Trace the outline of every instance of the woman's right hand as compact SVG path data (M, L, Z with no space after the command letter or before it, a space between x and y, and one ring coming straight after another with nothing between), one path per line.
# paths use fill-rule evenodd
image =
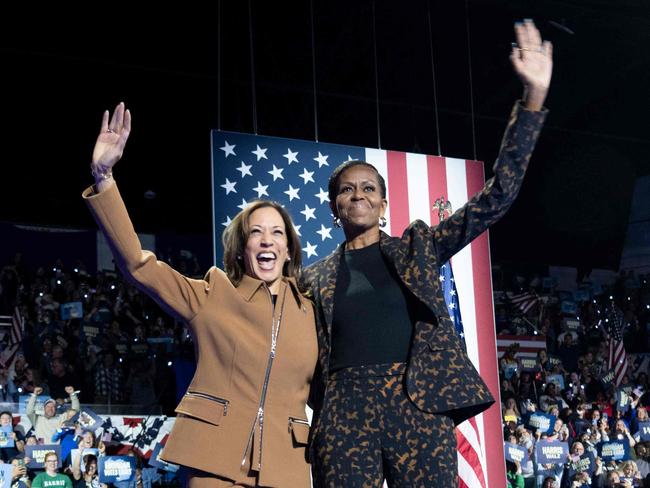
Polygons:
M125 108L124 102L120 102L115 109L109 122L109 112L107 109L103 115L100 131L93 150L92 163L93 170L97 173L102 174L110 173L113 166L121 159L125 145L131 130L131 115L129 110Z

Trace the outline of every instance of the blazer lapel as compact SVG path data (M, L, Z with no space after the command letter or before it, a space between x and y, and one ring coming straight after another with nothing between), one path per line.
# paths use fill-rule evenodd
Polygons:
M321 302L324 316L326 323L326 334L328 342L331 336L333 314L334 296L336 285L336 278L341 258L345 248L345 244L340 244L338 248L327 258L323 266L320 285Z

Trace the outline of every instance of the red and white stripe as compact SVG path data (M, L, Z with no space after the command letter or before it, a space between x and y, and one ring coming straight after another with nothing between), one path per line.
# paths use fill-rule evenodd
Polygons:
M456 431L458 442L459 486L474 488L492 486L506 486L505 466L498 396L499 386L488 234L484 233L454 256L453 267L465 332L465 338L468 355L497 400L496 404L484 413L460 425ZM384 230L391 235L400 236L405 228L414 220L419 219L434 226L439 222L437 212L431 208L437 198L444 197L451 202L453 211L459 209L469 198L482 189L485 180L482 162L373 149L366 149L366 160L375 166L386 181L388 205L386 216L388 223Z
M506 350L513 344L519 344L519 347L515 356L516 357L528 357L535 358L540 349L546 349L546 337L542 335L534 335L530 336L524 335L504 335L506 334L497 336L497 342L498 358L502 357Z
M613 370L614 374L614 383L617 387L621 385L623 378L627 372L628 367L626 354L622 340L618 340L613 336L609 336L608 353L608 365L610 370Z

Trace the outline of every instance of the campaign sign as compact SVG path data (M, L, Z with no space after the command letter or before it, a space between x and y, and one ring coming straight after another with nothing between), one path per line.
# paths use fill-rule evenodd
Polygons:
M623 439L621 440L612 440L605 442L599 442L596 447L597 447L598 456L605 462L626 460L630 459L630 451L628 439Z
M561 374L554 374L550 375L547 375L546 378L547 383L554 383L558 386L560 390L564 390L565 389L565 385L564 376Z
M638 426L639 428L636 434L642 442L643 441L650 441L650 421L645 421L647 422L639 422Z
M50 397L47 395L39 395L36 400L35 408L35 412L40 415L43 415L43 408L44 404ZM32 395L28 394L29 395L20 395L19 398L18 413L25 414L26 410L26 406L29 400Z
M13 433L13 429L11 425L8 425L0 427L0 448L11 448L15 446L14 440L11 434Z
M629 410L630 406L630 396L622 389L617 391L616 398L616 410L624 414Z
M588 472L590 475L595 469L595 460L590 454L586 453L581 456L574 459L570 462L570 468L574 470L576 473L581 472Z
M169 463L160 458L162 452L163 446L161 443L156 443L151 456L149 460L150 465L172 473L178 471L180 465ZM506 452L506 459L508 459L507 456L507 449Z
M564 319L563 320L563 324L564 330L569 332L573 332L577 331L580 327L580 322L578 319L570 318L566 318Z
M58 460L58 468L62 468L62 461L60 453L61 451L61 446L57 444L46 444L42 445L25 445L25 456L31 459L27 467L31 469L44 469L44 460L46 454L52 451L56 453Z
M535 451L537 464L563 464L567 459L569 451L568 443L555 440L553 441L541 440L536 443Z
M119 481L131 481L135 479L136 461L134 456L103 456L98 459L99 482L104 483L113 483Z
M576 315L577 313L577 306L575 302L573 301L567 300L563 300L561 303L561 313L569 315Z
M609 372L601 378L601 382L604 388L607 388L613 383L615 374L614 370L612 370Z
M80 411L70 419L70 421L79 423L80 426L85 430L93 432L103 424L103 420L100 416L90 409L86 407L82 407Z
M13 465L9 463L0 464L0 488L10 488L12 484L13 469Z
M525 426L534 433L537 429L542 433L553 433L556 417L553 415L541 412L533 412L526 415L525 418Z
M528 454L527 449L521 446L508 442L504 442L505 460L513 462L518 462L523 465L527 462L528 458Z
M81 301L74 301L61 304L60 308L61 312L61 320L79 319L83 317L83 307Z
M523 357L519 359L523 371L528 372L534 372L539 371L540 367L538 360L535 358Z
M580 302L584 302L589 301L590 297L589 290L584 289L580 289L575 291L574 290L573 296L574 294L574 300Z
M560 358L558 357L549 355L548 358L548 363L553 367L558 366L562 366L562 362Z

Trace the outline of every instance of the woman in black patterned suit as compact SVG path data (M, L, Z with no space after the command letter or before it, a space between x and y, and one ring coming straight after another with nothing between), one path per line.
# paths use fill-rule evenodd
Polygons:
M542 107L550 82L552 67L552 48L550 42L543 42L531 19L514 25L518 44L511 53L512 65L525 86L525 98L514 107L494 169L495 175L465 206L434 228L419 221L413 222L399 239L381 232L387 204L385 182L373 166L363 161L348 161L334 170L329 181L329 198L336 225L342 226L347 241L329 256L305 270L304 285L316 303L319 344L319 364L312 390L313 417L311 451L314 482L316 487L380 487L386 478L390 486L454 486L457 482L455 425L487 408L495 401L469 360L454 331L439 283L439 266L497 221L516 198L546 112Z

